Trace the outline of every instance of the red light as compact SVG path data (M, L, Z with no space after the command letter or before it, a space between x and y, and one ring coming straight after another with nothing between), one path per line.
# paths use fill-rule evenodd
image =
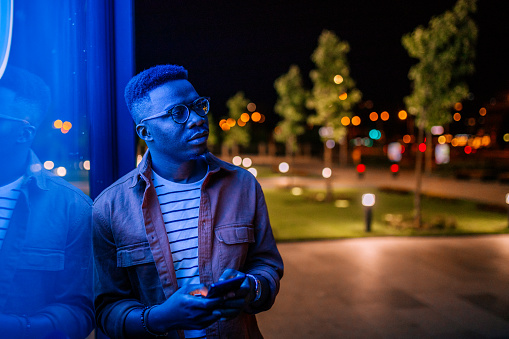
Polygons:
M405 146L401 145L401 153L403 154L404 153L406 149L405 150Z
M393 173L397 173L399 170L399 165L397 164L392 164L390 167L391 172Z
M421 143L420 145L419 143L419 151L423 153L426 151L426 145L425 143Z
M466 154L468 154L472 153L472 148L469 146L465 146L464 150Z
M364 173L366 168L367 167L363 164L359 164L358 166L357 164L357 172L360 173Z

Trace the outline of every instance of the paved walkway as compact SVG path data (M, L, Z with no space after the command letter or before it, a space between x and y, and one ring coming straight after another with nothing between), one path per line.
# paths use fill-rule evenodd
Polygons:
M509 235L462 237L371 238L278 244L285 263L285 275L282 281L280 293L273 308L258 316L259 324L266 339L338 338L509 338ZM505 206L505 196L509 191L509 185L496 182L483 182L478 180L432 177L423 177L422 193L436 196L468 199L492 205ZM386 169L370 169L361 180L353 168L340 169L334 168L331 180L334 187L387 187L404 190L415 190L413 171L403 172L395 177ZM304 177L268 178L259 179L263 188L295 185L305 187L325 187L325 180L319 177L321 165L304 163L297 166L297 171L312 174Z
M509 338L509 235L449 238L375 238L278 244L285 263L285 276L282 281L280 293L273 308L257 316L262 332L267 339L330 338Z

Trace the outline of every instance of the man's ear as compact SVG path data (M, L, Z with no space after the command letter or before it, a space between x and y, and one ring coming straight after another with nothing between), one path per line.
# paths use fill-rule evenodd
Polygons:
M150 133L147 129L145 125L141 124L140 124L136 126L136 131L139 137L146 142L148 141L152 141L153 139Z
M35 137L36 132L36 128L33 126L24 126L20 135L18 136L17 141L17 142L22 143L31 143Z

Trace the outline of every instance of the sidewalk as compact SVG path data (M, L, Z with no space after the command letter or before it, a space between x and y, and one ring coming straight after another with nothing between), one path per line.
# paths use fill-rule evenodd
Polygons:
M280 293L272 309L257 316L259 324L265 339L337 338L509 338L509 235L449 238L370 238L298 243L284 243L278 245L285 264L285 275L282 280Z

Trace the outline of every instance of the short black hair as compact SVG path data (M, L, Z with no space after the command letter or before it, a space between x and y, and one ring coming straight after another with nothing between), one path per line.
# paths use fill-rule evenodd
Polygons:
M136 121L136 106L146 99L149 91L166 83L173 80L188 80L188 72L183 66L167 64L168 65L157 65L143 71L134 76L127 84L124 93L125 100L130 113L134 120Z
M27 116L20 117L37 126L41 123L50 107L51 101L51 93L49 88L43 80L38 76L24 69L15 66L9 65L0 79L0 87L6 88L16 93L16 101L22 101L30 104L35 105L39 108L39 112L23 112Z

